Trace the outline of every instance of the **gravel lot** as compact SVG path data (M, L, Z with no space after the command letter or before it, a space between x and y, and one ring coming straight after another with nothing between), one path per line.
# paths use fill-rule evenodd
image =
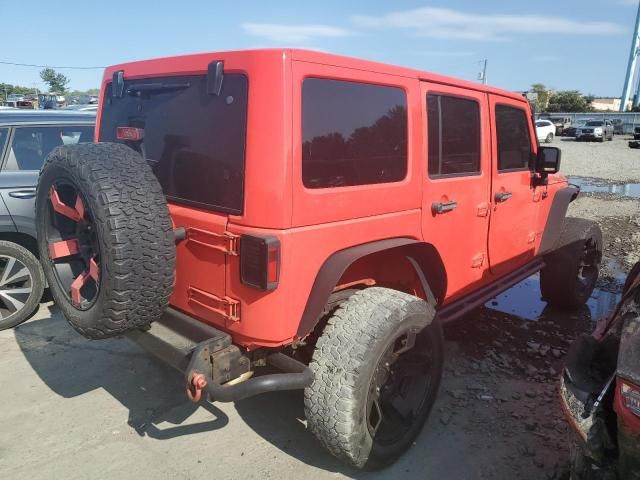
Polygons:
M536 277L527 280L446 329L447 363L440 394L430 420L414 446L396 465L382 472L366 473L350 470L327 454L306 430L300 391L265 395L234 404L194 405L186 401L179 374L154 361L126 339L91 342L81 337L67 325L53 305L47 303L33 319L13 330L0 332L0 353L2 424L0 431L0 478L33 480L57 478L74 479L132 478L139 479L333 478L482 479L565 479L572 437L562 416L557 397L557 381L567 347L578 333L591 330L593 320L603 315L615 302L625 273L640 251L640 200L617 189L619 182L640 182L640 151L629 149L621 139L603 144L577 143L569 139L556 139L554 144L563 148L562 171L575 181L597 186L600 191L584 193L570 206L570 214L598 220L605 234L605 264L597 290L586 308L572 315L556 313L539 300Z
M551 145L562 149L561 168L562 172L569 175L604 179L614 182L640 182L640 150L629 148L627 141L633 137L621 135L614 137L613 141L604 143L592 142L577 142L571 137L556 137Z

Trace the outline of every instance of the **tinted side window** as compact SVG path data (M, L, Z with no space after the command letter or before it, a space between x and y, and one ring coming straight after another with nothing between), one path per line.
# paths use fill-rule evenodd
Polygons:
M502 105L496 105L496 125L498 149L498 170L503 171L503 170L526 169L529 167L532 152L527 115L524 110L514 107Z
M476 101L463 98L429 94L427 98L428 134L428 172L431 177L445 175L468 174L476 174L480 172L480 115L479 106Z
M304 185L308 188L325 188L401 181L407 174L407 119L406 96L403 90L399 88L353 82L313 78L308 78L303 81L302 96L302 173Z
M94 127L90 126L48 126L44 127L17 127L14 132L10 150L4 170L39 170L48 154L57 146L81 143L92 143Z

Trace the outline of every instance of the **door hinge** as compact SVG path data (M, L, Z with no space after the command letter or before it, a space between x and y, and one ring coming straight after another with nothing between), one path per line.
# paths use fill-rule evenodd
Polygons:
M217 233L191 227L188 227L186 233L187 240L201 245L221 251L226 254L236 256L238 255L238 242L239 236L226 231L222 233Z
M471 263L472 268L479 268L483 266L486 257L484 253L479 253L481 254L478 254L472 258L472 265Z
M479 204L477 208L477 216L480 217L486 217L489 215L490 209L490 204L486 202L482 202L484 203Z
M217 314L222 315L227 321L236 322L240 320L240 303L239 301L226 296L224 297L220 297L208 292L199 289L189 285L188 290L188 301Z

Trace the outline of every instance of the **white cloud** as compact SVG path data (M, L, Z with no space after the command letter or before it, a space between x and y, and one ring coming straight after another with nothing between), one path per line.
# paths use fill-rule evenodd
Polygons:
M554 16L527 14L520 15L478 14L468 13L447 8L423 7L410 10L396 11L380 16L357 15L352 17L353 23L362 28L388 28L403 29L420 36L449 39L484 40L499 41L508 39L511 35L523 33L536 34L561 33L576 35L611 35L623 33L625 29L616 23L596 21L580 21Z
M320 38L336 38L350 36L352 32L343 28L325 25L290 25L263 23L243 23L241 26L245 32L251 35L261 37L275 42L292 43L303 43L310 40Z

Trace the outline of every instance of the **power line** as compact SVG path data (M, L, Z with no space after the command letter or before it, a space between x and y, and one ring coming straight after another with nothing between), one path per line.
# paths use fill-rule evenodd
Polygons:
M4 61L0 61L0 64L6 65L42 68L66 69L85 70L100 69L104 69L107 67L97 66L86 67L72 66L59 66L43 65L29 64L10 62Z

